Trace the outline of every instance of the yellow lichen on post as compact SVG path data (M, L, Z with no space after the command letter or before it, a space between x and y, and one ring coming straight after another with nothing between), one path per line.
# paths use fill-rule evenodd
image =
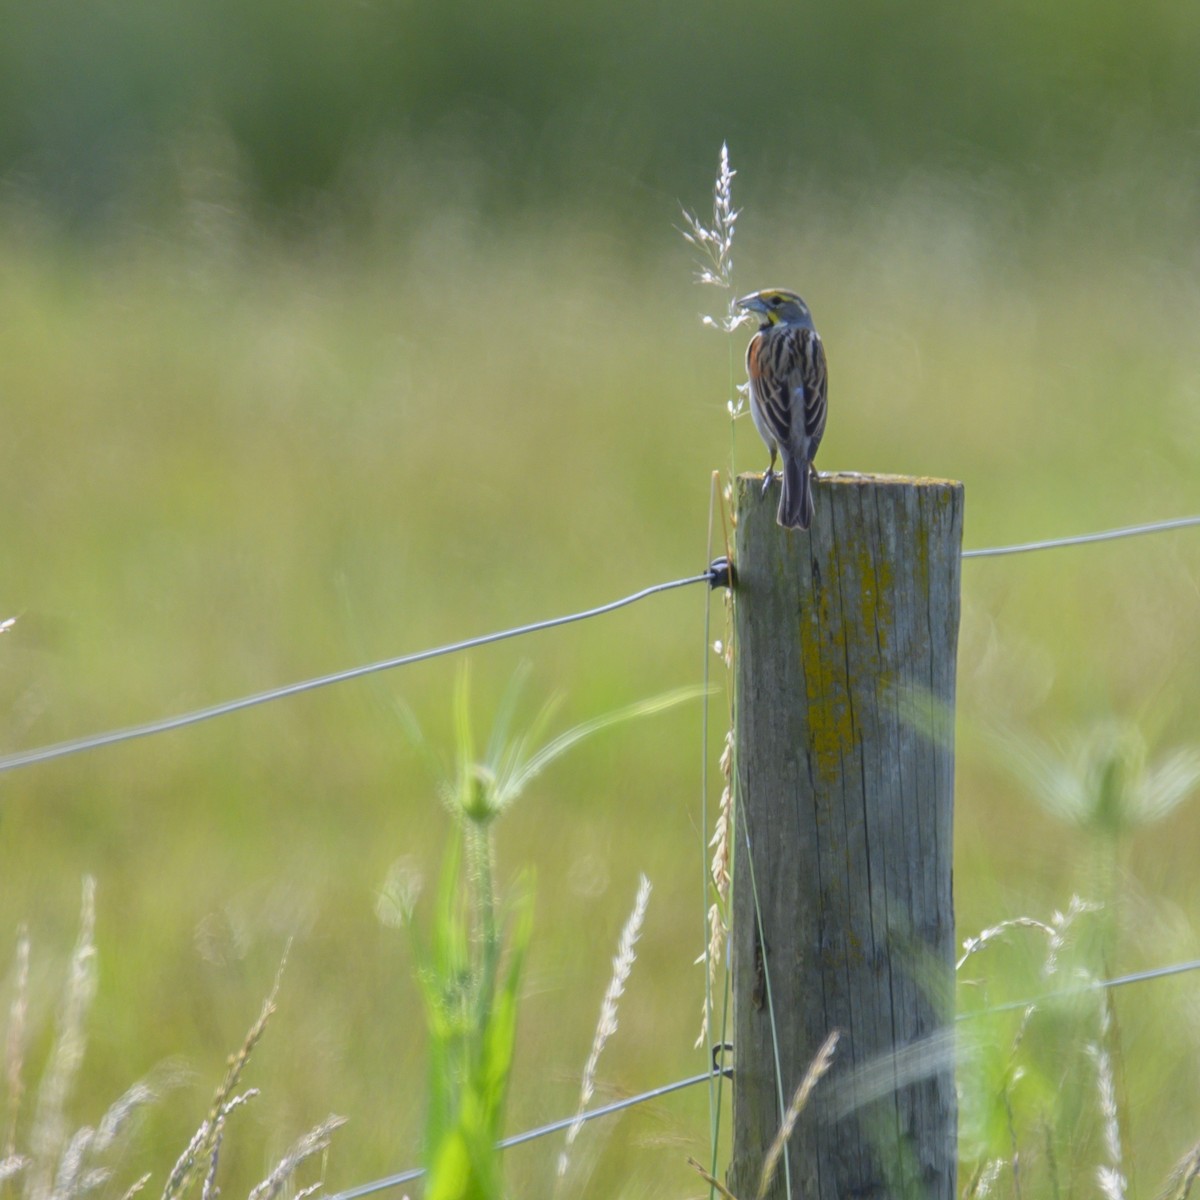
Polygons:
M952 728L937 715L953 712L963 497L961 485L942 480L838 475L821 477L815 488L815 519L808 533L780 529L775 522L776 496L761 494L761 476L739 478L735 601L737 789L733 919L735 1070L732 1193L746 1194L782 1117L779 1108L832 1028L844 1033L830 1080L933 1033L945 1024L944 997L952 995L954 934L951 888L953 755ZM797 1125L789 1153L792 1196L918 1195L948 1199L954 1196L955 1116L952 1063L943 1055L926 1073L865 1104L822 1113L819 1094ZM785 1196L787 1182L778 1174L768 1195ZM775 1076L775 1045L785 1078Z

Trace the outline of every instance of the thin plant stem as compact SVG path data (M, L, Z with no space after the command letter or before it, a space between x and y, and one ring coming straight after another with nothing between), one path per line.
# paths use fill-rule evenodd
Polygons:
M708 546L712 552L716 504L725 518L727 505L732 503L736 469L736 418L743 409L736 381L736 362L732 334L748 317L734 303L732 246L739 212L733 205L732 184L736 172L732 167L727 144L722 143L713 191L711 225L684 209L683 237L698 253L698 283L723 291L728 296L723 317L705 316L702 324L726 334L728 365L727 409L730 419L728 477L723 483L718 472L714 472L708 520ZM730 771L733 704L732 686L728 686L730 724L721 760L723 790L715 837L710 842L708 798L709 707L706 700L702 723L703 761L701 777L702 811L703 913L705 917L705 987L702 1037L712 1041L714 1017L713 977L720 965L724 965L721 1042L725 1041L729 993L728 945L731 896L734 792ZM704 1173L711 1186L715 1182L723 1077L709 1084L712 1172ZM730 592L725 593L725 636L720 648L728 684L732 669L732 601ZM705 651L704 676L706 691L710 680L711 604L706 604L704 628ZM726 557L732 561L727 525L725 529ZM714 954L722 955L722 963L714 962ZM714 848L710 867L709 848Z
M710 727L710 694L711 676L710 659L712 652L711 624L712 594L705 594L702 679L704 690L701 724L701 821L700 830L702 901L701 910L703 925L705 1008L705 1027L711 1033L713 1008L711 982L709 935L707 915L709 903L708 836L709 821L708 809L709 774L708 765ZM708 1087L711 1146L714 1164L719 1130L719 1092L717 1083L710 1078ZM710 561L712 557L715 494L719 481L715 471L710 491L708 521L707 550Z
M733 402L730 411L729 466L728 489L729 498L731 504L735 481L737 477L736 458L736 437L738 414L737 403ZM729 362L728 396L736 397L737 393L736 375L737 361L734 351L733 335L731 333L727 339Z
M470 880L473 886L473 923L480 945L481 982L478 995L482 1010L479 1015L481 1021L487 1018L497 973L500 953L499 936L495 912L493 845L489 824L467 819L465 829L468 847Z
M749 831L743 819L743 835L747 851L746 858L754 904L756 928L762 949L762 965L772 1046L772 1050L778 1109L781 1122L786 1111L783 1089L783 1081L769 960L762 923L761 906L753 863ZM788 1200L792 1198L792 1186L789 1157L785 1154L783 1158L785 1189Z
M711 1170L715 1174L717 1167L721 1106L726 1079L725 1073L723 1069L717 1074L716 1087L716 1103L717 1119L713 1132L711 1162ZM724 1056L724 1035L729 1017L729 1008L731 997L731 983L728 970L723 977L720 1035L722 1061Z

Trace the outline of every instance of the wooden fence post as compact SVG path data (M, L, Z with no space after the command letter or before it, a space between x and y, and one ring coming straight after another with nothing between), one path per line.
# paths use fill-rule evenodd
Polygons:
M793 1200L905 1197L950 1200L955 1196L956 1108L951 1034L955 942L952 897L953 717L963 503L962 484L928 479L831 474L816 483L814 525L808 534L776 526L777 485L764 498L757 475L738 478L735 600L737 816L733 911L734 1111L730 1191L741 1200L755 1200L765 1153L780 1126L782 1113L827 1033L842 1031L835 1063L801 1116L789 1148ZM786 1197L782 1164L767 1196Z

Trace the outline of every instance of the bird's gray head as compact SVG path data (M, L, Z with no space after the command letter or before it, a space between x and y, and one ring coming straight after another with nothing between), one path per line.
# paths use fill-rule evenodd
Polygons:
M775 288L763 290L743 297L735 301L738 307L760 314L763 319L762 329L775 324L815 329L811 312L802 298L794 292Z

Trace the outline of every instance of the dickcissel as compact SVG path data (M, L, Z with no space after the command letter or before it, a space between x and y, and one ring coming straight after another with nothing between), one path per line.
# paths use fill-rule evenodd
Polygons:
M770 452L770 463L763 482L764 495L772 482L777 454L782 460L782 491L776 519L782 527L808 530L813 514L811 476L813 462L825 428L827 408L827 372L825 351L808 306L796 293L781 289L766 289L738 299L736 305L760 316L763 321L748 346L746 358L752 420Z

